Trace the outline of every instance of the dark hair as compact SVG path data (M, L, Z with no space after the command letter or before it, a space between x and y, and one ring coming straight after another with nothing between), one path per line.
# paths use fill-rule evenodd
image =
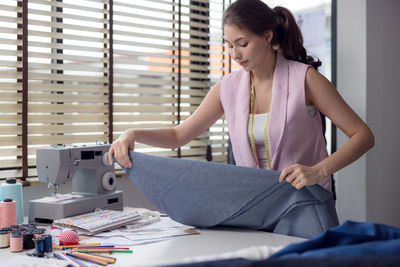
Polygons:
M233 3L224 11L223 20L223 25L236 25L242 30L251 32L257 35L263 35L265 31L272 30L273 34L271 45L279 45L279 49L285 58L303 63L308 64L317 69L321 64L320 60L315 61L313 57L308 55L303 45L303 37L292 13L286 8L279 6L272 9L266 4L260 0L238 0Z

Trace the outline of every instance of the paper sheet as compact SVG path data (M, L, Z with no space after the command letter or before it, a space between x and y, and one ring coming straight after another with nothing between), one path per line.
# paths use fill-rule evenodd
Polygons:
M96 234L93 238L86 239L80 243L98 243L114 245L126 246L130 246L142 244L167 240L173 237L187 235L196 234L200 233L194 229L194 227L184 225L174 221L168 217L161 217L160 221L153 224L149 225L136 229L129 229L121 228Z

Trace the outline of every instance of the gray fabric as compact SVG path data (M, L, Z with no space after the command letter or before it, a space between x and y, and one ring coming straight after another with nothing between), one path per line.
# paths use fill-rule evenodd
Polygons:
M124 169L131 180L146 197L151 202L176 221L185 224L200 227L211 227L219 225L241 227L267 231L301 237L309 238L337 225L338 221L332 198L332 194L318 185L310 186L297 190L287 182L278 182L280 172L236 166L226 164L153 156L135 152L130 152L130 157L133 163L133 168Z

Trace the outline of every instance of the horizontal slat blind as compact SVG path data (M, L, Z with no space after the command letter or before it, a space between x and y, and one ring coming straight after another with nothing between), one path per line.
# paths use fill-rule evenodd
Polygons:
M181 82L180 91L181 121L184 121L200 104L210 87L209 73L208 50L209 39L208 35L209 31L209 6L208 1L198 1L182 0L180 12L181 16L180 20L181 22L180 28L177 24L174 28L174 32L177 36L180 30L181 48ZM207 147L209 144L208 134L200 136L181 148L180 152L182 157L194 159L207 160ZM179 7L175 4L175 13L176 15Z
M230 59L223 41L222 18L222 13L230 1L229 0L221 1L213 0L215 1L210 1L210 18L209 37L210 35L209 44L209 74L211 85L214 85L222 79L222 77L230 72ZM228 156L228 130L226 127L224 118L220 118L210 129L209 136L209 141L212 151L212 160L219 162L227 162Z
M145 0L141 1L119 0L1 0L0 8L0 178L13 177L25 178L36 176L35 161L36 150L41 147L59 144L92 144L98 142L106 143L116 139L123 131L131 127L139 129L148 128L172 127L182 122L194 112L210 88L230 71L229 57L223 47L220 23L225 1L195 0ZM138 144L135 150L157 155L226 162L227 154L227 131L222 117L218 122L205 133L179 149L160 149ZM23 24L22 10L27 10L26 24ZM27 9L22 9L23 3L27 4Z
M113 36L114 56L114 90L113 99L114 140L125 130L129 128L140 128L171 127L177 124L177 73L172 71L177 62L173 54L174 37L171 31L173 20L172 6L170 1L141 1L115 0L113 7L114 11L113 22L114 32ZM136 151L152 153L156 155L173 156L178 155L175 151L168 149L152 148L139 144L135 147Z
M0 178L11 177L22 177L22 137L22 114L22 49L22 40L18 38L22 35L22 30L18 25L22 25L22 17L17 15L22 13L21 1L9 0L2 0L0 4Z
M29 166L34 168L36 149L43 146L62 144L84 144L108 141L108 68L108 32L107 17L108 11L103 0L91 1L57 0L50 1L42 0L29 0L28 9L29 82L28 145L30 155Z

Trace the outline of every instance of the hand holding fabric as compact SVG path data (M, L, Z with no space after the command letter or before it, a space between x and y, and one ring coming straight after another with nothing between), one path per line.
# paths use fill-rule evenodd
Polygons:
M116 141L114 141L110 148L108 155L108 157L110 164L113 164L113 156L114 156L116 160L122 167L126 168L130 168L132 167L132 163L129 156L129 151L133 151L134 149L135 144L134 133L132 129L128 129L121 134Z
M317 184L323 180L326 176L315 166L310 167L300 164L295 164L285 168L281 173L279 178L279 182L285 180L298 190L306 186Z

